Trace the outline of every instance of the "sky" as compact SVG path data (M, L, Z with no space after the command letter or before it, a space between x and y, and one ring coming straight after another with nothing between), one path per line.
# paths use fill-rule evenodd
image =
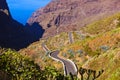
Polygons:
M30 16L31 16L33 12L42 7L43 7L48 4L51 0L7 0L8 5L13 18L19 22L23 24L25 24Z

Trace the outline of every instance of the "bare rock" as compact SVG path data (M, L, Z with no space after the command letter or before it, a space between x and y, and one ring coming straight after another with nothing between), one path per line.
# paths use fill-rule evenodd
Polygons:
M45 30L44 38L45 37L57 34L57 33L65 31L66 32L72 30L76 30L80 28L80 27L84 27L85 25L90 23L96 20L98 20L104 17L110 16L111 15L115 13L120 11L120 1L118 0L52 0L47 6L41 9L39 9L35 12L33 14L29 20L28 19L28 24L33 24L34 22L38 22Z

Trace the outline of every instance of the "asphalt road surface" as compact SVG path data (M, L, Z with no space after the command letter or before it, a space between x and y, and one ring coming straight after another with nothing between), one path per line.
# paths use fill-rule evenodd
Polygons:
M59 61L63 63L64 70L64 74L67 75L72 74L73 75L77 75L77 68L73 62L69 60L61 59L63 58L58 57L59 51L58 50L50 53L50 57L52 57L54 59Z

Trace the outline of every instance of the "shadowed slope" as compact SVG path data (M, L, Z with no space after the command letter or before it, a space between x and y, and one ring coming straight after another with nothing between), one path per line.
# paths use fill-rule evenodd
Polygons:
M26 29L23 25L16 21L12 19L11 15L10 15L8 6L7 5L6 0L0 0L1 4L0 2L0 46L3 47L8 48L12 48L18 50L22 48L26 47L33 42L39 40L41 38L44 31L44 29L42 32L42 30L39 25L39 29L38 26L34 26L33 24L33 27L26 27Z

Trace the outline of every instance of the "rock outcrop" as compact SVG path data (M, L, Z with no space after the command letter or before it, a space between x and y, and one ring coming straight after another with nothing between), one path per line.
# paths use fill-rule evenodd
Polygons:
M39 40L40 36L41 38L44 31L44 28L43 30L39 24L39 27L38 27L37 23L33 23L36 25L37 25L37 26L33 27L32 26L28 26L26 27L21 24L12 18L7 4L6 1L7 0L0 0L0 47L9 48L10 48L18 50L22 48L26 47L31 43L35 41Z
M6 0L0 0L0 11L4 12L7 16L8 14L10 18L11 16L8 6L6 2Z
M45 30L45 32L44 37L45 37L56 34L57 33L65 31L76 30L80 28L81 27L83 27L88 24L92 22L100 19L104 17L106 17L120 11L120 1L118 0L52 0L46 7L39 9L35 12L33 14L29 20L28 19L28 24L33 24L35 22L39 23Z

